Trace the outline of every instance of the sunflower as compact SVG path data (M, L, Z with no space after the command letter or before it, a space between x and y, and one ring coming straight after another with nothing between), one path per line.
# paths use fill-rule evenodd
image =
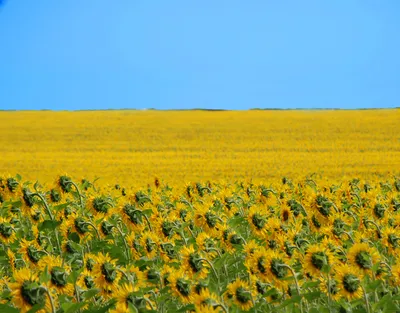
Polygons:
M201 253L195 251L194 247L192 245L188 247L184 246L180 252L181 255L183 260L182 265L183 269L188 273L190 277L194 276L199 279L205 278L208 274L208 263L205 262L202 257Z
M217 236L219 232L220 226L220 224L224 222L223 221L219 215L207 205L205 204L201 206L200 206L195 210L194 215L194 222L197 227L201 228L212 236Z
M349 250L347 254L348 260L350 264L358 267L362 271L366 274L367 273L371 273L373 265L378 263L380 258L378 251L374 248L370 247L367 243L355 243Z
M210 259L212 259L216 257L218 249L215 242L213 238L206 233L204 232L199 233L196 238L196 243L198 247L201 251L205 252Z
M94 279L94 274L86 269L84 269L80 275L76 283L81 289L85 290L92 289L96 287Z
M156 257L158 252L158 246L159 240L158 236L154 233L149 231L144 231L146 232L143 232L139 240L141 248L142 246L145 254L145 255L148 259L152 259Z
M121 278L121 272L117 269L116 265L116 261L111 259L108 254L105 255L100 253L95 256L95 265L93 269L93 273L95 285L101 287L104 295L108 297L113 290L118 286L118 283Z
M390 227L385 227L381 232L382 242L384 246L388 248L389 253L394 253L400 246L400 230Z
M288 268L285 266L288 260L287 256L281 252L277 252L273 250L268 250L265 255L266 257L264 264L267 271L267 275L269 279L279 289L287 290L288 283L286 279L288 276Z
M193 305L194 303L196 309L199 310L202 308L208 307L211 308L215 308L219 306L219 302L216 295L210 292L208 288L202 288L199 293L194 293L193 298Z
M228 284L226 294L225 292L225 297L228 301L232 302L243 311L247 311L251 309L254 304L253 300L256 295L256 291L250 287L248 283L243 281L237 278L234 282Z
M253 240L248 241L244 246L244 251L247 257L249 257L253 255L260 247L255 240L251 239Z
M127 242L130 249L131 255L133 259L139 259L141 256L141 246L139 240L140 238L137 236L135 232L131 232L126 239Z
M25 262L33 265L36 266L38 262L45 252L39 249L41 248L37 242L36 240L28 241L26 239L22 239L20 243L20 247L18 251L22 256Z
M321 280L319 287L321 291L327 295L327 297L329 293L330 298L335 301L339 299L341 295L340 294L339 283L336 277L334 276L330 276L329 279L325 277L322 277Z
M90 273L93 270L96 262L96 255L91 253L86 253L83 259L83 261L85 269L89 271Z
M22 268L22 269L15 271L13 275L13 281L9 285L11 291L12 303L23 313L28 311L35 305L44 305L45 309L38 311L43 313L51 310L49 298L47 296L45 287L40 285L38 276L35 272L27 268Z
M178 270L173 272L168 276L169 286L171 289L172 293L176 296L184 303L191 303L193 298L193 294L194 294L192 283L187 275L182 270Z
M110 311L116 313L121 313L130 312L130 306L135 307L137 311L148 310L152 309L148 302L149 300L143 296L140 296L137 292L139 289L131 284L124 284L121 286L119 286L114 296L117 301L115 310Z
M103 196L92 197L90 198L89 203L89 208L91 212L94 216L97 221L97 219L110 218L115 212L116 214L115 205L113 199L109 196L107 196L101 195Z
M309 246L307 250L304 262L305 272L310 274L315 277L320 275L322 270L324 266L332 266L334 262L334 257L330 250L325 246L321 244L315 244Z
M247 219L252 230L257 236L264 236L267 229L268 219L267 215L266 214L262 214L262 210L260 207L254 206L249 209L249 213L248 214Z
M0 217L0 240L5 243L8 244L9 244L15 241L16 239L15 231L12 224L11 223L9 218Z
M399 286L400 284L400 264L396 264L396 265L392 267L391 271L391 275L392 281L394 284L394 286Z
M50 280L50 286L54 288L59 293L67 295L72 296L74 291L74 288L72 284L68 282L68 277L71 269L68 265L64 264L63 260L59 256L55 256L45 255L38 263L38 268L43 271L47 269L50 274L51 279Z
M339 284L340 292L341 295L349 300L361 298L362 294L361 279L359 270L347 264L342 264L335 268L335 272L337 276L337 280Z

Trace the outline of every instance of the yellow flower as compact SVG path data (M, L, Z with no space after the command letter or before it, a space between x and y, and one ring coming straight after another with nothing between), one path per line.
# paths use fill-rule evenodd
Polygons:
M310 245L307 250L304 262L305 262L304 267L304 271L314 276L319 276L324 266L332 266L335 260L333 255L330 251L328 247L321 244L317 244L313 245Z
M378 251L374 248L370 247L367 243L356 243L348 250L347 257L350 264L356 266L365 273L371 273L373 265L378 263L380 258Z
M115 310L110 311L112 312L119 313L125 313L130 311L130 306L135 307L138 311L145 310L150 310L151 308L148 302L151 301L143 296L136 295L136 293L139 289L131 284L124 284L118 287L116 292L114 296L117 301Z
M191 282L189 278L182 270L178 270L171 273L168 277L169 285L173 294L179 298L183 303L191 303L192 301L194 292L193 291L193 287Z
M253 300L256 295L255 289L250 288L249 284L237 278L234 282L228 284L226 294L225 292L225 297L229 302L233 302L240 309L246 311L250 310L254 304Z
M140 238L139 243L140 241L140 246L142 247L145 254L148 259L152 259L156 257L158 252L158 246L159 240L158 236L154 233L149 231L145 231Z
M194 303L196 309L198 310L202 309L213 308L218 307L219 303L217 296L209 291L210 290L206 288L202 288L199 293L194 293L193 298L193 305ZM219 310L215 311L219 313Z
M342 264L334 268L337 278L339 285L340 291L340 295L344 297L349 300L357 299L361 298L362 294L361 280L360 273L357 269L347 264Z
M190 277L195 277L199 279L205 278L207 276L208 272L208 263L207 263L203 260L202 256L198 251L197 253L192 245L188 247L184 246L181 251L181 253L183 261L182 266L184 270L188 273Z
M71 271L70 267L64 263L61 257L57 256L45 255L38 263L38 268L43 271L47 269L48 273L49 273L51 278L49 283L51 287L55 288L58 293L67 295L72 296L74 291L74 286L68 282L68 276Z
M3 243L9 244L15 241L16 239L15 231L12 224L10 223L10 219L8 218L0 217L0 241L5 242Z
M117 268L116 261L111 259L106 253L106 255L99 253L95 258L95 265L93 269L93 273L95 285L102 288L103 293L106 297L110 296L110 292L112 292L118 285L118 283L121 278L121 272Z
M24 313L30 310L32 306L38 304L40 305L45 304L45 309L38 311L42 313L51 311L50 302L48 296L47 296L45 287L40 285L38 277L36 273L30 269L26 268L22 268L22 269L15 271L13 275L13 282L10 283L11 295L12 299L11 300L14 305L19 309L21 313Z

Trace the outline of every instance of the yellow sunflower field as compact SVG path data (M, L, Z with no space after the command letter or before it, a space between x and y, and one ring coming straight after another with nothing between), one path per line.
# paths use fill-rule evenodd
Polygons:
M0 312L102 313L143 312L327 312L400 312L400 116L398 110L353 111L146 112L127 111L93 112L0 112L0 243Z

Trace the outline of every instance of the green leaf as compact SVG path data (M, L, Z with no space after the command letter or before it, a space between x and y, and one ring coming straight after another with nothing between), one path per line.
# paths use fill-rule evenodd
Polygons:
M307 301L312 301L320 297L321 296L321 292L319 291L314 291L316 292L312 292L303 294L304 298L306 298Z
M5 304L0 304L0 312L5 313L19 313L19 310L15 308Z
M41 304L37 304L35 305L28 311L25 313L33 313L37 312L45 307L44 306L43 304L39 305Z
M92 298L98 294L100 290L95 288L89 290L84 293L84 299L87 300L91 299Z
M79 303L65 303L61 305L62 309L63 309L63 313L73 313L78 311L87 304L85 302L81 302Z
M299 304L302 298L302 296L300 295L297 295L293 296L289 299L288 299L283 302L282 303L279 307L279 309L283 308L291 304L297 303L298 304Z
M49 282L51 278L51 275L48 271L47 265L46 267L41 274L39 278L40 283L45 283Z
M83 311L83 313L104 313L108 312L109 309L114 306L115 302L115 300L112 300L106 305L102 307L97 307L93 308Z
M61 224L61 222L52 220L45 220L39 225L38 229L41 231L48 229L49 230L54 230L58 227L57 226Z
M80 243L80 239L79 235L75 232L73 232L68 235L68 239L76 243Z

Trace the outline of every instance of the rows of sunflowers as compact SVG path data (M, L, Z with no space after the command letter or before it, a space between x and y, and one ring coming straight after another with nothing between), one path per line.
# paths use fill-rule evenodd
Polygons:
M120 185L100 187L86 179L76 180L65 174L58 176L53 185L26 182L19 175L0 178L0 312L57 312L62 313L141 312L400 312L400 261L400 179L394 176L368 182L357 179L329 185L312 176L295 181L288 178L262 184L247 181L230 183L208 182L189 183L183 188L175 188L157 179L146 188L134 190Z

